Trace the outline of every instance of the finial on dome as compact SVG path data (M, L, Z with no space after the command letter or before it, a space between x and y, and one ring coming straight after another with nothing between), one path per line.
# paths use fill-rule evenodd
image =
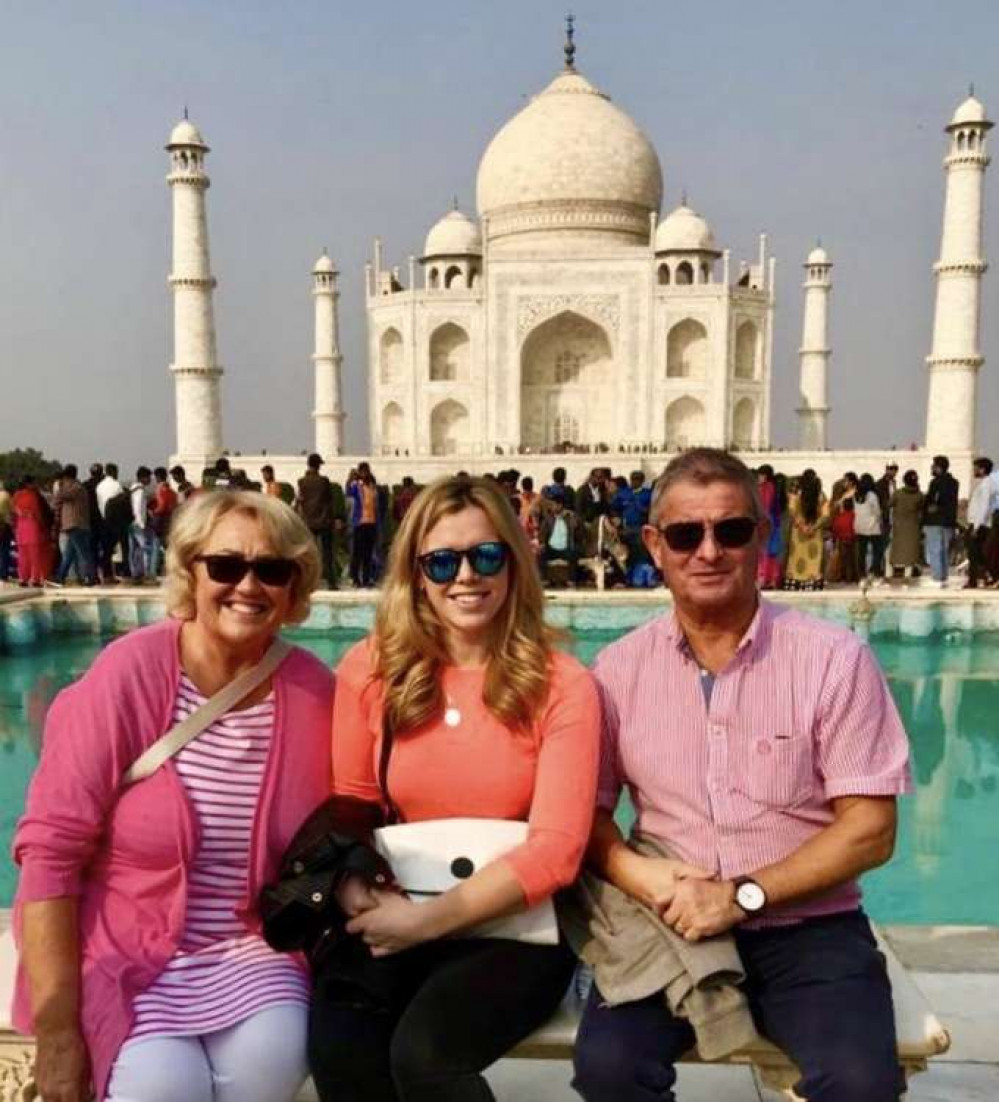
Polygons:
M189 120L188 106L185 103L183 112L184 120Z
M972 80L969 84L969 96L974 98L975 94L975 85Z
M564 47L565 63L565 69L568 71L575 71L575 65L574 64L576 49L574 42L574 29L575 17L571 12L566 15L566 42Z
M455 212L459 210L459 202L458 197L456 194L453 197L452 208Z
M681 192L681 206L688 206L688 193L686 188L683 188Z

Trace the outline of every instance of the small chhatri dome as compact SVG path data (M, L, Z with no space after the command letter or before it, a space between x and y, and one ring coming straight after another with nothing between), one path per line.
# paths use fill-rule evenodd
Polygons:
M490 239L516 234L523 240L525 236L572 232L612 234L629 241L647 236L649 212L659 212L662 193L662 170L655 149L636 123L574 68L567 68L495 135L480 162L477 181L477 204L480 215L488 217L487 232Z
M821 245L818 245L809 253L806 264L811 265L826 265L830 264L828 253Z
M313 271L314 274L336 274L335 264L326 251L325 249L322 254L315 264Z
M957 108L949 126L954 127L971 124L987 124L991 126L986 116L986 111L984 105L974 94L970 94Z
M207 151L208 147L197 127L187 118L185 112L185 118L178 123L172 130L168 144L167 149L183 146L195 146Z
M453 209L440 219L431 229L427 237L424 250L424 257L439 256L453 256L473 254L481 254L482 250L481 234L477 223L458 209Z
M669 214L658 227L655 237L655 249L656 253L681 251L686 252L705 252L719 255L711 229L705 219L684 203Z

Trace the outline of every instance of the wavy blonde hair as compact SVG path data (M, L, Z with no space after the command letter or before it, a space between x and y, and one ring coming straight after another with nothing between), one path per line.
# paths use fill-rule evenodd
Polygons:
M417 558L428 534L441 519L471 507L483 510L502 541L510 547L508 594L494 621L483 696L487 708L506 725L527 731L535 713L548 696L549 664L557 634L544 621L544 596L534 558L524 532L506 497L486 480L462 476L439 479L422 490L410 506L393 541L374 628L375 674L383 683L385 720L392 732L411 730L442 713L445 704L438 673L450 662L444 629L423 594Z
M287 623L301 623L309 614L311 594L317 587L321 574L321 565L314 538L300 517L280 499L253 491L220 489L195 493L172 517L165 561L165 601L167 613L185 620L195 616L195 586L194 561L203 550L214 527L229 513L239 513L251 517L264 532L275 556L292 559L298 565L291 583L291 600Z

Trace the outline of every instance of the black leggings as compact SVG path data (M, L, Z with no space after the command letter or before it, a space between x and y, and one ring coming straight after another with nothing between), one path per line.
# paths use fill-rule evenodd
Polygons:
M322 1102L491 1102L495 1097L480 1073L548 1019L557 1008L571 979L575 961L567 948L538 946L499 939L469 939L427 943L385 961L401 973L390 1008L375 1007L321 973L316 978L309 1028L309 1063Z

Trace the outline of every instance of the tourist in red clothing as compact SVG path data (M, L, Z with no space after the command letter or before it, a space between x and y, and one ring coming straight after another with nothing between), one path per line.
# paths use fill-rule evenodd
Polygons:
M52 546L49 534L51 526L51 512L37 488L33 476L25 475L11 501L14 520L14 531L18 560L18 573L21 586L42 586L52 566Z
M595 793L599 708L592 677L575 659L554 649L553 635L545 623L543 593L525 533L503 493L482 480L452 477L423 490L408 511L393 543L374 633L347 653L338 668L333 730L333 792L393 808L403 822L466 817L528 821L527 841L428 902L416 904L401 894L372 892L356 877L340 889L340 907L351 919L346 928L370 947L372 976L401 980L383 1003L361 999L334 967L316 976L309 1045L313 1076L323 1102L481 1102L494 1096L479 1073L545 1021L557 1009L575 965L568 947L463 936L472 926L538 904L575 879L586 845ZM394 736L384 792L379 782L381 742L386 727Z
M859 568L855 532L855 505L852 497L843 497L831 520L830 529L834 542L833 561L829 568L830 579L848 584L857 584L859 576Z

